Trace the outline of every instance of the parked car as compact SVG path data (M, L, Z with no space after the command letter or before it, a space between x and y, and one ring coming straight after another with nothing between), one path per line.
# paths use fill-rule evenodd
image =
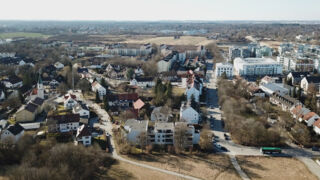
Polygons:
M220 145L216 143L214 143L214 145L217 149L221 149L221 145Z
M228 149L226 147L222 146L221 147L220 149L225 152L228 152Z

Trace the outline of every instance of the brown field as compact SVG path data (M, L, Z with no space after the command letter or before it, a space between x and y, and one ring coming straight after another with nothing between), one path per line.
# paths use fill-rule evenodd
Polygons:
M262 45L268 46L272 48L278 49L278 47L284 42L276 41L260 41L260 45L264 46Z
M252 179L276 180L279 179L298 180L302 179L307 180L315 180L317 179L307 168L303 163L298 160L293 158L275 157L255 157L241 156L237 156L238 163L246 174Z
M145 36L139 37L128 37L126 41L123 41L127 43L142 44L148 43L160 45L160 44L177 45L206 45L215 41L212 40L208 40L206 37L194 36L181 36L180 39L174 39L173 36L161 37L149 36Z
M129 159L138 161L142 163L150 165L164 169L176 172L203 179L228 180L236 180L240 179L240 178L231 163L229 158L227 156L219 155L210 155L203 157L189 155L187 156L178 156L172 155L163 154L159 155L141 155L140 157L132 156L128 157Z
M166 180L181 180L182 178L170 175L160 172L141 167L130 164L131 163L120 162L119 164L115 165L114 164L108 172L108 177L109 179L120 180L134 179L141 180L148 180L152 178L152 180L161 180L165 179Z

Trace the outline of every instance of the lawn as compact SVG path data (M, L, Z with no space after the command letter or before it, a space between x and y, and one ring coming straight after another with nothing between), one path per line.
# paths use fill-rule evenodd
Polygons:
M180 96L184 94L185 92L185 88L181 88L174 86L173 87L173 91L172 89L173 96Z
M157 154L147 155L145 154L143 155L127 156L127 158L146 164L153 166L187 175L196 177L202 179L219 179L223 180L226 179L231 180L236 179L240 179L237 173L231 163L229 157L221 155L206 155L203 157L193 155L181 156L165 154Z
M244 171L249 177L251 179L263 179L267 180L284 179L297 180L301 179L308 180L315 180L317 179L307 168L303 163L298 160L293 158L275 157L259 157L237 156L238 163Z
M22 32L11 32L9 33L0 33L0 39L15 38L23 37L26 38L48 38L49 36L50 35L45 35L40 33L36 33Z

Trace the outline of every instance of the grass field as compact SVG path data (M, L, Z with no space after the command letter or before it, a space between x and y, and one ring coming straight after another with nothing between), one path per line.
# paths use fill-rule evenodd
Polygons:
M0 39L15 38L21 37L28 38L47 38L50 36L39 33L35 33L21 32L13 32L11 33L0 33Z
M214 42L213 40L209 40L205 37L193 36L181 36L180 39L174 39L173 36L163 37L151 37L145 36L143 37L137 37L127 38L126 43L133 43L142 44L149 43L153 44L153 43L158 45L162 44L175 45L206 45L212 42Z
M202 179L207 179L226 180L224 179L233 180L237 180L241 178L238 175L227 156L219 155L209 155L202 157L194 156L190 155L186 156L179 156L173 155L162 154L158 155L141 155L140 157L134 156L127 157L127 158L138 161L142 163L165 169L183 174L184 174Z
M270 180L283 179L298 180L302 179L307 180L315 180L318 178L312 174L303 163L298 160L293 158L275 157L255 157L237 156L237 159L241 167L251 180L257 179Z

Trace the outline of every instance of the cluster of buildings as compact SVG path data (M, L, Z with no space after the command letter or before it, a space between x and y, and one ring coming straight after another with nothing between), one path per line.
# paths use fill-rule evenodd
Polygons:
M282 43L278 48L279 54L277 57L277 61L281 64L283 65L283 70L287 72L293 72L291 71L302 72L310 72L317 71L317 73L320 69L320 62L319 64L320 58L320 46L306 44L302 44Z
M183 131L185 144L185 148L191 147L195 144L199 144L200 136L199 125L201 118L198 107L191 107L191 101L194 101L199 104L200 102L200 97L202 93L203 85L202 86L203 76L197 74L190 70L185 73L180 75L182 82L182 86L186 89L185 94L187 98L187 102L182 102L179 112L179 121L174 122L173 119L172 109L166 106L162 106L153 108L150 118L150 120L144 120L128 119L123 127L126 129L126 135L128 142L135 145L140 145L142 136L146 139L148 144L167 145L174 145L175 143L176 136L181 136L181 131Z
M265 46L260 46L260 44L258 43L250 43L249 45L241 47L233 47L229 48L229 60L231 61L235 59L236 58L256 58L267 57L271 57L273 53L273 49L269 47Z
M147 44L140 45L136 44L114 44L107 46L106 51L107 53L111 55L124 56L146 56L151 55L152 51L152 45L149 43Z
M206 48L203 46L175 46L161 45L160 48L161 54L164 58L157 62L157 65L158 73L167 72L173 70L178 70L183 67L184 68L188 69L189 68L198 68L205 64L205 60L204 58L207 52Z

